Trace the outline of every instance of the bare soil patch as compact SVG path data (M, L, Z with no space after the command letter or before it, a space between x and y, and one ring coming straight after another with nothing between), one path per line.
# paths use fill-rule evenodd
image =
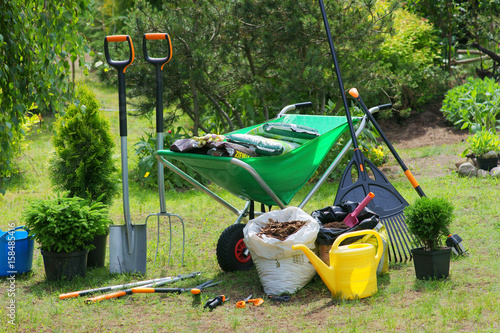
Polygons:
M409 118L402 119L394 117L386 120L379 120L380 126L399 154L401 149L428 147L436 147L464 142L468 136L468 130L456 130L445 118L440 110L441 106L441 102L429 103L425 108L423 112L413 112ZM455 154L440 154L431 156L418 158L410 158L402 156L404 163L412 172L416 177L424 175L428 177L436 177L457 170L457 164L466 161ZM401 169L399 165L381 166L381 171L388 176L401 173Z
M390 141L394 144L401 148L417 148L419 147L452 144L466 140L468 133L466 130L458 130L452 127L450 123L446 121L440 109L442 104L441 102L436 102L426 105L424 112L418 112L414 111L409 118L402 119L394 117L387 120L379 120L380 126Z

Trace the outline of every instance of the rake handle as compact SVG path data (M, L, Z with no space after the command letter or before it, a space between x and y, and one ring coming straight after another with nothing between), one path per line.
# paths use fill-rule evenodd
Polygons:
M358 146L356 138L352 119L350 114L346 96L343 84L334 46L327 17L325 8L323 0L319 0L319 2L326 32L330 48L330 50L333 60L336 74L342 98L343 103L345 110L351 136L352 140L352 144L358 161L362 161L362 157L358 151ZM361 164L361 171L363 171L363 167Z
M350 88L349 93L360 105L362 109L378 132L381 136L391 152L403 170L405 175L421 198L425 196L425 194L418 183L418 182L404 163L390 142L374 117L368 109L358 92L356 88ZM385 104L379 108L384 108L389 104Z

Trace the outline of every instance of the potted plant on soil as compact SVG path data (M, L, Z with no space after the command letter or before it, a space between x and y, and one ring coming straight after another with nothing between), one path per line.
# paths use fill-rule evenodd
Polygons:
M454 208L445 198L433 198L421 197L416 200L414 204L406 207L404 212L409 230L424 247L415 248L411 250L413 257L416 275L417 279L446 278L449 274L449 267L451 256L451 248L443 246L444 241L449 234L448 228L452 221Z
M472 136L471 136L466 140L469 144L468 148L462 153L462 157L471 157L476 159L477 165L480 169L489 171L493 168L497 166L498 162L498 153L500 150L500 140L497 135L486 129L481 129L483 130L477 132Z
M52 184L56 190L66 191L69 197L76 196L94 202L101 202L109 206L119 188L116 178L117 169L113 157L114 140L110 132L110 124L106 117L99 111L100 104L93 91L83 83L79 83L76 89L74 102L69 104L65 111L64 115L58 118L54 125L54 131L53 142L56 153L51 157L49 171ZM91 243L96 247L88 253L88 267L103 267L106 255L107 236L109 232L108 227L106 230L96 233L96 237Z
M110 221L107 215L107 206L100 202L93 202L77 197L69 197L65 194L46 200L38 199L32 202L23 214L23 218L26 225L30 230L30 234L40 246L46 274L48 280L58 280L64 277L70 279L76 276L85 276L86 271L88 250L93 248L92 242L97 234L106 234Z

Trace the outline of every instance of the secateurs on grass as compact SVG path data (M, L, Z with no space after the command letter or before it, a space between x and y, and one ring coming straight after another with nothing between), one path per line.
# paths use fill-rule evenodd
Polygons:
M265 301L261 298L252 299L252 294L251 294L243 300L236 303L236 307L239 308L244 308L246 305L246 303L252 303L255 305L253 306L258 306L262 304Z
M226 298L225 295L220 295L210 299L205 303L204 308L207 308L207 306L210 310L211 311L218 306L230 299L228 298Z

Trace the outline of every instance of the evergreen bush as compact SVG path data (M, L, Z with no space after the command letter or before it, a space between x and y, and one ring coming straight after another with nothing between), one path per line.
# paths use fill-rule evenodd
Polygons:
M404 212L406 219L406 223L410 232L423 244L426 251L433 251L439 249L442 245L444 240L449 234L449 227L453 219L454 206L444 198L433 198L421 197L416 199L413 205L405 207Z
M58 118L55 124L55 133L53 140L56 154L51 158L49 170L52 184L56 190L68 191L69 197L76 196L95 202L102 194L102 202L109 205L118 189L116 167L112 157L115 144L112 139L108 120L99 112L100 105L93 91L87 86L79 83L76 90L76 100L68 106L64 115Z

